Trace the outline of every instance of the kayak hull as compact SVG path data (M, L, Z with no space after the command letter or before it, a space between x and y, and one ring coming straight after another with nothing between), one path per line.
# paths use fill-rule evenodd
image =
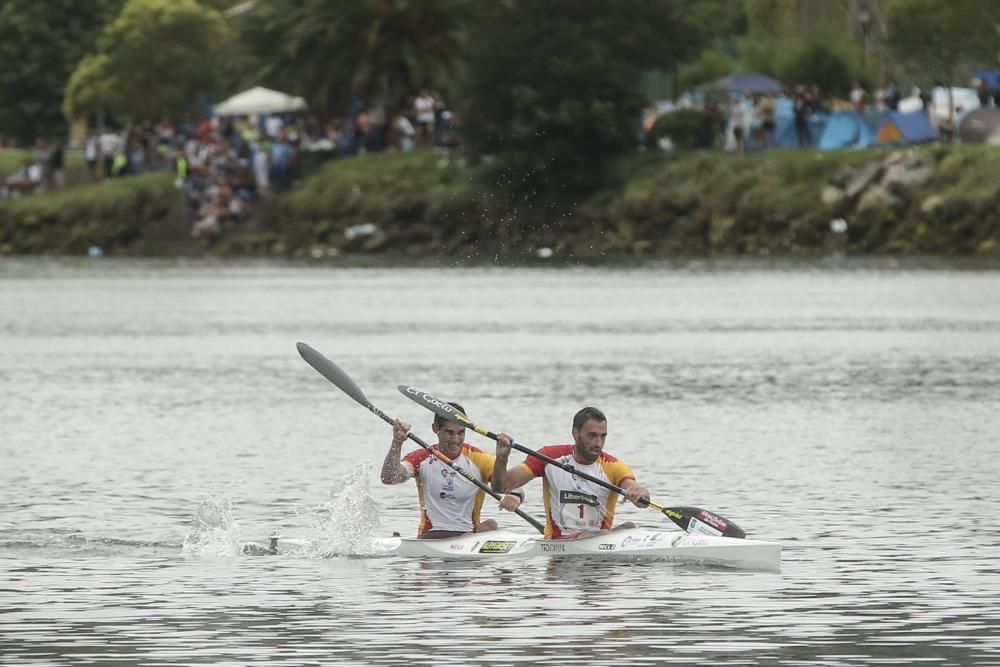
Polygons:
M597 535L575 539L553 540L537 539L536 549L539 554L554 557L595 556L620 559L651 560L758 570L780 571L781 555L781 545L776 543L749 539L740 539L710 535L681 533L674 531L657 531L638 529L613 530Z
M458 560L506 560L535 557L575 558L580 557L660 561L755 570L780 571L781 545L773 542L670 531L659 531L636 528L615 530L577 539L547 540L535 535L501 531L468 534L446 539L427 539L388 537L374 539L375 553L369 555ZM251 555L270 555L300 552L308 546L308 540L273 538L267 546L254 543L252 548L244 547L244 553Z

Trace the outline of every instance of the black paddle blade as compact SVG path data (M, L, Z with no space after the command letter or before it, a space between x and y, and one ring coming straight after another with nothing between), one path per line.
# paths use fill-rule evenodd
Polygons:
M681 526L687 533L700 533L742 539L746 537L746 533L734 523L710 511L695 507L668 507L660 510Z
M455 407L415 387L407 385L398 385L398 390L410 399L427 408L443 419L463 425L476 430L475 425L468 417Z
M298 351L304 360L318 372L360 404L367 407L372 405L362 390L343 370L316 350L304 342L298 342L296 346Z

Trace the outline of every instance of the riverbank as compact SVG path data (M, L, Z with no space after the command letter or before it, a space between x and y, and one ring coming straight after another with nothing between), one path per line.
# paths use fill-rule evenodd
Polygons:
M503 193L484 186L485 168L466 165L460 158L432 152L372 155L330 162L295 191L257 205L251 218L207 245L192 238L178 192L168 174L152 174L68 189L55 194L25 198L0 204L0 254L85 254L93 246L110 255L175 256L205 255L297 257L378 256L393 260L441 258L475 262L546 257L556 261L598 261L604 258L730 255L921 254L954 255L1000 255L1000 151L992 147L965 145L836 152L788 150L738 156L713 152L660 153L649 151L623 158L614 166L615 184L562 208L509 200Z

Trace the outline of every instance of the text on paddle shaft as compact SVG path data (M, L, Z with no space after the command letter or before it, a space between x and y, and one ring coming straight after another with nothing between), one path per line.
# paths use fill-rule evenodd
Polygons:
M413 396L445 413L457 423L472 424L472 422L463 414L450 405L437 399L414 387L408 386L406 389L406 393Z

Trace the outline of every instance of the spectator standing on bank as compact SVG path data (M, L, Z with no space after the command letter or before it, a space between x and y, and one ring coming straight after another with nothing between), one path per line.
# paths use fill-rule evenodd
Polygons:
M991 105L993 94L986 80L979 78L977 86L977 93L981 107L987 107Z
M121 141L117 134L107 129L98 139L101 158L103 162L104 172L104 177L107 178L111 176L116 153L118 152Z
M860 114L864 112L868 102L868 94L859 81L854 81L850 93L851 106L855 112Z
M898 106L901 99L901 94L894 81L889 80L885 88L885 103L888 110L893 111L898 111Z
M430 147L433 138L434 120L434 99L427 88L423 87L419 92L413 103L413 110L416 122L417 138L418 145L421 147Z
M812 146L812 141L809 123L811 111L811 101L809 92L805 90L802 86L798 86L793 101L794 124L797 138L797 143L799 147Z
M48 156L48 171L51 177L51 183L55 188L60 189L64 187L65 183L64 160L64 147L61 140L56 139L53 144Z
M84 158L92 178L98 179L97 164L99 156L99 147L97 137L92 133L88 133L84 145Z

